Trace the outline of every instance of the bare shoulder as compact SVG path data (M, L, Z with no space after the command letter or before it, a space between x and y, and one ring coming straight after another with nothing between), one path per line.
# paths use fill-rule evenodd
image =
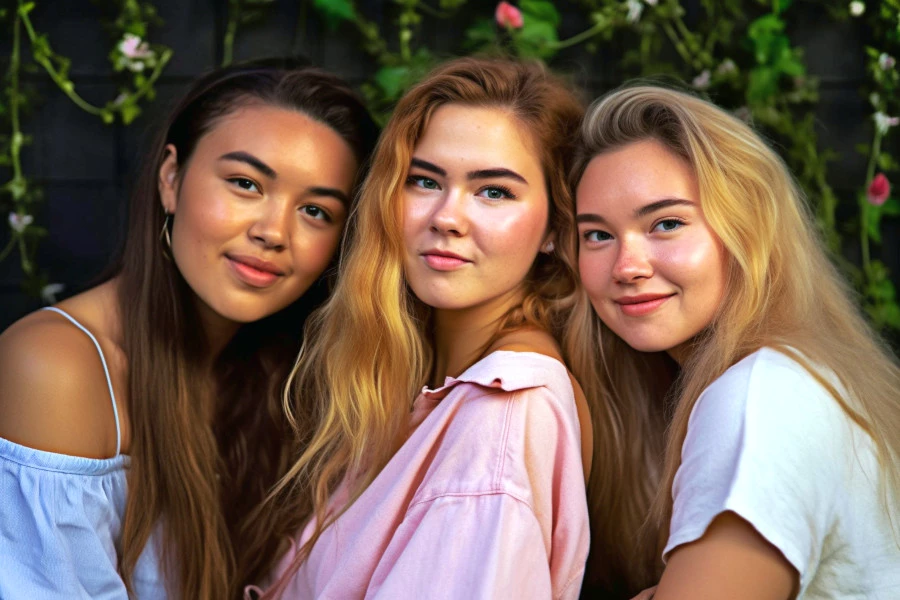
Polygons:
M91 458L105 458L115 454L116 432L107 382L99 354L90 338L60 315L47 311L38 311L19 320L0 335L0 436L18 444L41 450Z
M561 352L556 341L548 332L535 328L523 328L503 335L493 343L486 354L497 351L531 352L541 354L563 362Z

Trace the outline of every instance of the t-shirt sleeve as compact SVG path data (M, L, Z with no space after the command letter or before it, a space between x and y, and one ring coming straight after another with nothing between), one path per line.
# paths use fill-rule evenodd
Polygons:
M834 517L834 499L846 480L848 447L852 447L850 424L839 405L803 367L782 354L767 348L738 363L704 391L693 410L682 450L682 460L673 484L673 516L664 556L680 545L700 539L716 516L730 510L748 522L792 564L803 577L816 562Z
M90 472L93 466L113 462L78 458L36 451L0 439L0 572L0 598L54 600L127 598L125 587L117 571L117 550L115 542L120 526L116 502L118 497L124 499L124 472ZM87 467L82 474L53 470L54 462L77 463ZM34 464L35 456L40 464Z
M580 445L580 432L573 399L562 400L544 386L516 391L509 400L502 458L496 469L496 485L479 493L443 493L412 504L380 560L369 589L378 598L420 597L453 599L488 598L578 598L589 544L589 530ZM452 453L471 453L479 438L478 426L485 404L480 401L469 404L458 413L447 436L460 446Z

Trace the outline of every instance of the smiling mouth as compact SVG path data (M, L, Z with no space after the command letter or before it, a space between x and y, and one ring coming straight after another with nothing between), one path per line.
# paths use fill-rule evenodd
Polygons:
M266 288L277 282L284 274L278 271L273 267L261 264L258 266L238 257L225 256L232 271L240 281L251 287L260 288Z
M471 261L451 253L445 253L427 252L421 254L423 261L432 269L438 271L452 271L471 263Z
M665 304L665 302L676 294L670 294L668 295L645 295L619 299L614 301L619 307L623 314L630 317L638 317L647 315L652 313Z

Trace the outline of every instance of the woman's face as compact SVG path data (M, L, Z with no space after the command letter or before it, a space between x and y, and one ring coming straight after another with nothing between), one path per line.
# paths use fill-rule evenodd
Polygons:
M725 250L703 217L697 179L690 165L655 140L634 142L620 149L597 156L591 160L576 190L580 274L585 289L599 318L629 345L640 351L666 351L679 362L684 362L686 345L713 321L725 289Z
M345 219L357 164L350 146L332 129L296 111L262 105L248 105L223 117L199 140L186 165L171 144L160 171L159 188L164 209L173 215L170 252L179 270L204 307L228 321L239 324L255 321L281 310L301 297L328 265L338 245Z
M408 283L414 294L427 305L438 309L459 310L492 305L502 306L521 293L523 282L542 246L547 240L549 206L545 180L539 158L524 127L505 110L448 104L436 109L414 151L403 193L403 230L406 250L405 270Z

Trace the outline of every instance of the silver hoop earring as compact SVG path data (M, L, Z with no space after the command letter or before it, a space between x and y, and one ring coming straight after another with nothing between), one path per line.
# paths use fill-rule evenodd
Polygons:
M164 257L171 260L171 256L169 251L171 248L170 224L172 215L170 213L166 213L163 225L159 237L161 242L165 242L165 246L162 250Z

